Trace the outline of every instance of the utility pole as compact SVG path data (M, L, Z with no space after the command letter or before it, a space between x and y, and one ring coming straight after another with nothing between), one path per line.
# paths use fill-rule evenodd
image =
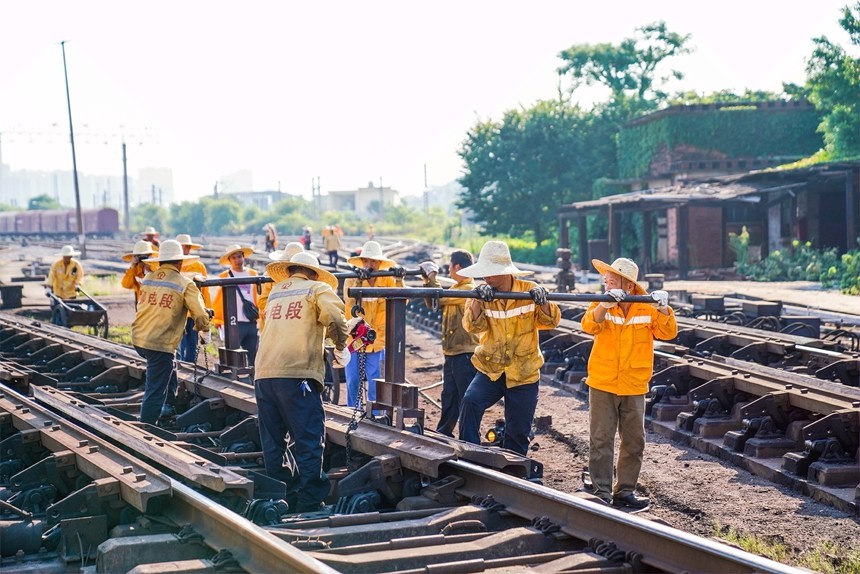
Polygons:
M425 162L424 167L424 184L423 203L425 211L429 211L429 198L427 176L427 166Z
M123 181L124 220L124 225L125 231L128 235L130 232L129 200L128 187L127 164L126 144L123 139L122 146Z
M380 175L380 188L379 211L379 218L381 222L384 218L384 190L382 177Z
M70 142L71 142L73 168L73 176L76 205L77 226L79 237L79 242L83 258L86 258L86 234L83 225L83 221L81 209L79 185L77 169L74 136L67 69L65 51L64 45L65 41L60 42L62 50L68 113L69 119Z

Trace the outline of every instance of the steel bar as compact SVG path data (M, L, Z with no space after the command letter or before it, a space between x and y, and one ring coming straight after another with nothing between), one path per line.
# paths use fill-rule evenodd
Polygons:
M475 291L454 290L437 288L390 288L354 287L349 289L348 295L356 299L364 297L375 298L413 299L418 298L457 298L478 299L479 297ZM604 294L572 293L555 293L551 292L547 294L547 301L560 302L617 302L612 296ZM499 291L494 294L494 299L509 300L532 300L532 296L527 292L505 292ZM647 295L626 296L622 302L630 302L656 304L654 299Z

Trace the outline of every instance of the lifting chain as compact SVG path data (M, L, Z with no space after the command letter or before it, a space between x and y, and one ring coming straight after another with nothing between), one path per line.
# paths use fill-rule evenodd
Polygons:
M353 411L352 416L345 435L346 463L347 468L351 467L352 457L351 434L357 428L359 423L366 415L364 407L364 398L367 381L366 368L366 352L364 346L357 351L359 382L356 404Z

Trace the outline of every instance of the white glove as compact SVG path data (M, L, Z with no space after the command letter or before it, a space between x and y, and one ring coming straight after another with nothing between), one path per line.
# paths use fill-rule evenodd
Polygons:
M657 303L657 308L663 308L667 307L668 303L669 295L666 291L660 290L656 290L658 291L653 291L650 295L653 300Z
M616 300L613 302L601 302L599 305L607 309L612 308L616 306L618 302L623 300L625 296L625 291L621 289L611 289L604 294L611 296Z
M434 262L430 261L424 261L419 266L422 276L426 278L429 278L431 274L437 274L439 270L438 266Z
M357 324L358 324L364 319L361 317L354 317L350 319L346 322L347 329L347 333L350 334L353 332Z
M335 348L333 351L333 359L332 368L345 368L350 361L351 357L351 353L346 345L343 349L339 350Z

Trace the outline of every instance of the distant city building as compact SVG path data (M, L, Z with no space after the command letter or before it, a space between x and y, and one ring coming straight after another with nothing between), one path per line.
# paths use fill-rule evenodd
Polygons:
M235 200L242 205L246 207L256 206L263 211L269 211L277 202L290 198L297 198L299 196L278 191L237 191L233 192L221 192L217 193L217 198L230 198Z
M331 191L323 197L325 210L332 211L351 211L363 218L378 218L384 215L384 211L387 206L396 206L402 204L399 192L390 187L376 187L373 182L369 182L367 187L359 188L355 190L341 191Z
M36 196L46 195L55 199L64 207L72 207L76 206L73 174L71 170L42 171L38 170L11 170L7 164L1 164L0 169L0 203L4 203L20 209L26 209L30 200ZM121 211L123 206L123 182L121 176L92 175L79 172L78 179L81 207L85 209L93 208L110 207ZM134 189L135 183L133 179L129 179L130 191Z
M253 174L251 170L244 169L231 173L220 176L217 183L217 191L220 195L223 192L228 194L241 192L243 190L254 190L253 179Z

